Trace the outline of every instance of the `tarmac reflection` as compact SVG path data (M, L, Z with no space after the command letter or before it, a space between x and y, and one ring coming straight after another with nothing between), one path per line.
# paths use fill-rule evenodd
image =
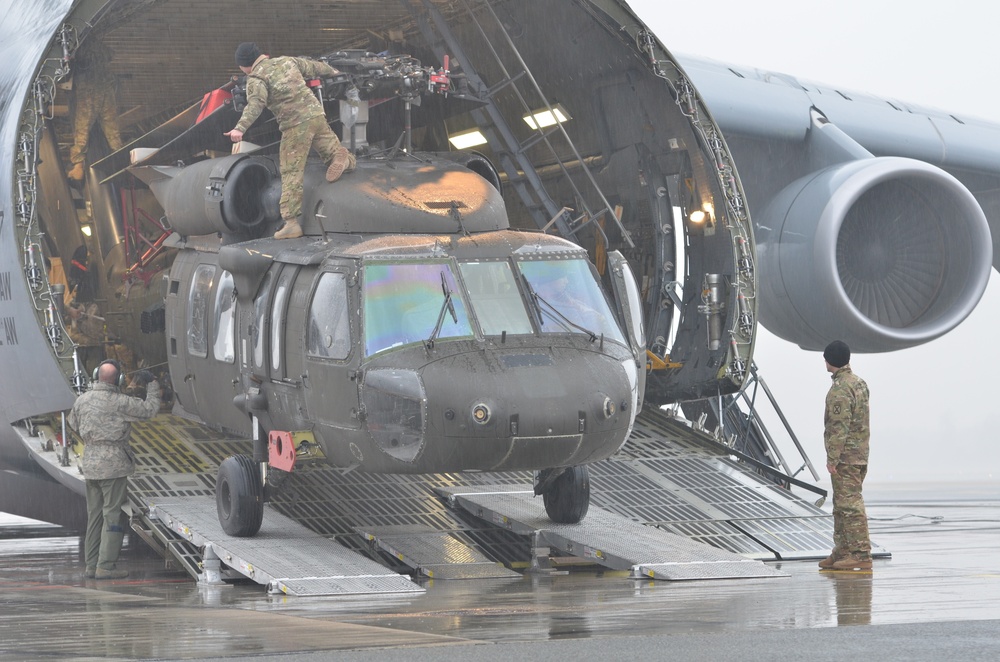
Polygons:
M844 573L827 571L822 573L833 585L836 597L836 616L838 625L869 625L872 621L872 607L873 577L872 573Z
M598 572L587 569L552 575L528 575L512 580L435 580L422 595L298 598L268 595L261 586L244 582L225 587L200 587L180 572L165 570L162 560L130 547L124 557L131 577L121 581L83 580L76 538L0 540L0 657L7 659L124 658L128 659L283 654L295 652L402 648L494 642L529 642L613 638L633 635L712 634L855 626L1000 619L1000 577L996 565L996 534L1000 524L1000 499L930 499L923 490L919 500L869 498L873 539L893 553L893 559L877 561L871 573L819 572L814 561L776 563L790 578L667 582L630 578L626 572Z

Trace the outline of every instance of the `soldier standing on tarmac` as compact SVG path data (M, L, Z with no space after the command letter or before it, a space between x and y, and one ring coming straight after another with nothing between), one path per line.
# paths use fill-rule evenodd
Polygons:
M833 382L826 398L824 441L827 455L827 468L831 476L833 491L834 547L830 556L819 563L820 569L849 570L867 570L872 568L871 553L866 511L862 494L862 486L868 467L870 430L869 425L869 391L865 382L853 373L850 364L850 349L846 343L837 340L830 343L824 350L827 371L831 374Z
M123 146L118 123L118 109L115 78L108 68L112 53L92 37L73 55L73 82L75 107L73 120L74 142L70 152L71 169L68 174L69 178L78 181L82 180L91 127L98 121L112 151L116 151Z
M314 147L329 166L326 173L327 182L337 181L343 173L354 170L356 163L354 155L344 147L328 124L322 104L306 83L307 79L335 76L339 71L324 63L297 57L270 57L261 53L256 44L246 42L239 44L235 55L236 63L247 76L247 105L235 128L225 134L235 143L241 142L244 134L266 107L274 114L282 135L280 146L280 172L282 187L280 210L284 225L273 236L278 239L288 239L303 236L300 221L305 166L310 148Z
M135 471L134 456L129 444L131 423L151 418L158 412L160 405L160 388L152 373L142 369L136 376L136 382L146 386L146 400L121 393L125 380L121 366L117 361L109 359L101 363L97 370L97 380L91 389L78 397L68 418L70 426L78 432L85 444L82 462L82 471L86 484L88 523L85 541L85 578L114 579L128 577L128 571L116 567L124 536L123 506L127 497L127 477Z

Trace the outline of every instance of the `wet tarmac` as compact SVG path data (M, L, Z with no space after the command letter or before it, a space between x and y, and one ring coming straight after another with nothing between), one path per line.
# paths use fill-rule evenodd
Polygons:
M840 659L845 650L874 651L880 659L1000 659L1000 488L993 484L878 487L868 488L872 538L892 552L892 560L877 560L871 573L819 572L814 561L771 563L791 576L767 579L666 582L630 579L626 573L576 569L550 576L526 575L515 580L430 580L423 595L308 598L269 595L257 584L241 583L220 588L199 586L181 571L170 571L137 540L123 555L132 576L120 581L84 580L75 537L0 539L0 659L26 660L270 658L292 660L343 659L538 659L569 655L586 659L649 656L653 659Z

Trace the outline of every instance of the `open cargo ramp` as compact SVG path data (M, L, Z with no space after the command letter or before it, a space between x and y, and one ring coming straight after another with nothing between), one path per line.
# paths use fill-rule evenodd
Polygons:
M491 489L471 490L460 488L446 488L438 490L454 503L480 518L518 534L531 537L536 560L550 547L614 570L628 570L636 577L671 580L774 577L787 575L757 561L642 524L592 505L585 518L577 524L555 524L546 515L542 499L535 497L529 485L501 490Z

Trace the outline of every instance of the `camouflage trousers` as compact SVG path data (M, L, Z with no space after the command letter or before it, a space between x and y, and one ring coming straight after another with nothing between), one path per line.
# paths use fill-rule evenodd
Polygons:
M860 560L869 560L871 549L866 512L862 492L862 485L867 472L867 465L837 464L836 473L831 475L833 490L834 544L833 556L844 557L851 555Z
M340 140L327 123L325 117L319 116L283 131L280 146L280 172L282 187L280 202L281 217L286 220L295 220L301 215L305 166L311 148L315 148L325 163L329 163L341 145Z
M127 476L113 479L86 479L86 488L88 519L84 548L85 562L88 569L114 570L123 542L125 530L125 515L122 510L127 494Z
M98 121L109 145L113 151L119 149L123 146L119 128L117 102L113 87L109 88L102 87L92 88L83 87L76 90L74 117L74 142L70 152L70 164L84 163L91 129Z

